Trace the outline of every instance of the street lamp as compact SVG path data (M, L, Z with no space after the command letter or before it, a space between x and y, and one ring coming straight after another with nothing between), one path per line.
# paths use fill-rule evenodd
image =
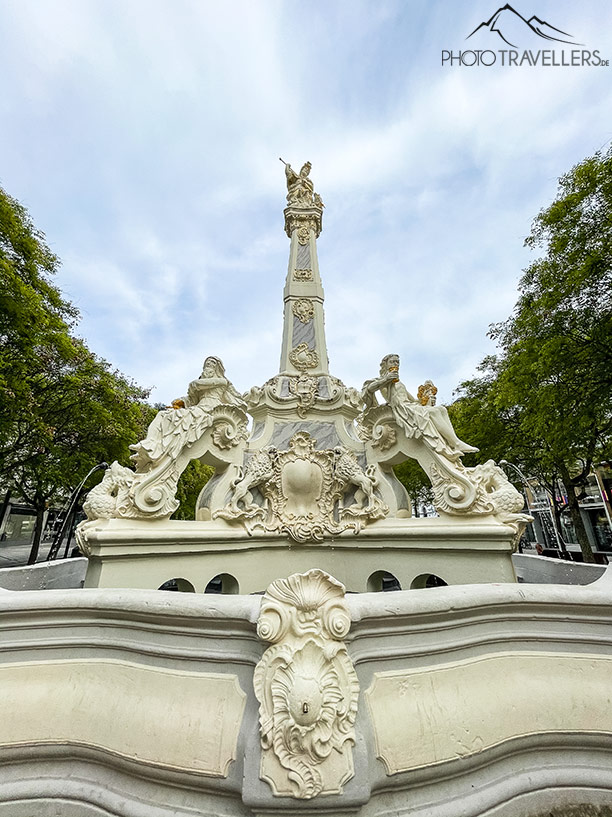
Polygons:
M567 554L567 549L558 529L555 516L553 510L550 506L550 498L547 490L545 487L545 492L549 502L548 511L550 515L551 521L558 547L565 554ZM528 512L531 510L529 504L527 489L529 484L529 480L518 466L504 459L500 460L500 465L504 465L510 467L516 471L520 478L522 483Z
M604 511L611 531L612 531L612 519L610 511L610 500L607 494L606 490L600 471L603 467L607 467L610 463L604 461L593 467L593 470L600 493L604 507Z
M53 541L47 557L49 561L56 559L65 533L69 522L73 517L73 513L81 491L87 480L95 471L108 468L108 463L102 462L92 467L79 484L73 491L70 498L67 511L61 526ZM67 555L67 552L70 536L69 536L64 559Z

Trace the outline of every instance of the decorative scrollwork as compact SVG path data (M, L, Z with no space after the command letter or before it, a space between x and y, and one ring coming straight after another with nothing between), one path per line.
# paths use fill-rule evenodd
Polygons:
M358 437L365 442L371 442L373 448L376 448L383 452L388 450L396 444L397 440L397 426L390 406L386 405L387 404L366 410L358 419L357 426Z
M471 468L458 467L450 463L446 464L440 456L430 469L435 505L438 511L451 514L492 515L499 521L512 527L518 539L526 524L533 518L520 512L524 505L524 499L508 480L502 469L491 460Z
M207 449L217 450L217 456L222 457L222 452L247 441L247 416L237 405L218 404L206 409L200 405L160 411L150 426L147 438L131 447L136 467L134 471L115 462L107 470L101 483L90 492L84 505L88 520L99 518L167 518L179 507L176 495L178 480L190 460L202 456Z
M299 281L313 281L313 274L312 269L301 268L294 270L294 280Z
M311 350L307 343L301 343L291 351L289 355L289 360L296 369L303 371L317 367L319 363L319 357L316 350Z
M289 379L289 391L300 400L297 409L298 416L305 418L309 409L314 405L318 396L318 379L303 373L298 377L293 377Z
M365 523L381 518L388 513L388 508L376 494L377 483L373 467L364 472L353 454L342 447L320 451L315 450L315 440L306 432L297 432L290 441L290 451L280 452L273 448L264 449L255 453L231 484L232 493L228 505L212 514L230 521L242 521L249 533L259 528L269 532L286 533L298 542L322 541L326 534L337 534L350 528L357 534ZM354 502L345 508L342 502L350 487L354 488ZM257 503L252 492L257 487L267 502L265 507Z
M269 783L275 796L292 796L299 799L310 799L320 794L341 793L343 784L353 776L352 745L355 741L354 726L358 704L359 684L343 640L349 632L351 620L344 599L344 586L319 569L272 582L264 595L257 630L260 639L273 643L265 652L254 672L254 690L260 705L260 737L262 748L261 777Z
M314 317L314 306L312 300L305 298L299 298L293 302L292 309L294 315L303 323L308 323Z
M212 426L211 437L214 444L220 449L225 450L238 445L241 441L246 441L248 435L244 412L238 409L234 409L228 406L217 406L211 411Z

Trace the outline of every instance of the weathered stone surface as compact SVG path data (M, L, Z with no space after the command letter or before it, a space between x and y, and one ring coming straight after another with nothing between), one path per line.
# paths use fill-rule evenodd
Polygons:
M39 814L175 817L247 817L277 814L298 817L320 808L330 814L352 813L364 817L390 813L404 817L447 817L458 808L468 817L521 817L547 814L602 817L612 804L612 724L606 706L612 657L612 569L588 586L482 585L393 593L343 594L340 584L320 573L276 581L267 596L210 596L130 590L63 590L0 593L0 671L3 693L0 736L0 815ZM261 736L268 735L263 752L269 759L293 726L287 719L294 703L310 703L319 678L326 681L332 722L349 714L341 752L332 748L333 764L321 774L320 793L304 798L285 765L262 760ZM318 772L328 762L309 755L307 727L301 740L288 742L294 756L304 752ZM350 666L366 695L351 709L355 686ZM354 776L336 764L349 751L353 758Z

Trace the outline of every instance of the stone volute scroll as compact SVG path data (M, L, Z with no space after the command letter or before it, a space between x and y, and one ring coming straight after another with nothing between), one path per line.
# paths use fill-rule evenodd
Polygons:
M308 572L277 580L269 586L263 598L257 628L259 638L271 644L256 667L254 675L254 690L260 705L260 737L262 752L260 775L270 786L274 795L306 800L322 795L341 794L344 785L354 774L352 748L355 742L354 725L357 713L359 686L356 674L343 641L350 629L351 618L344 600L345 586L322 570L313 569Z
M144 439L131 446L135 471L115 462L107 469L101 483L90 492L83 506L89 521L107 518L130 518L155 519L168 518L177 508L176 492L178 480L190 460L210 454L213 462L229 462L235 457L235 452L246 444L248 418L244 411L246 404L225 375L225 370L220 358L210 356L205 359L201 376L190 383L185 397L175 399L170 407L159 411L151 423Z

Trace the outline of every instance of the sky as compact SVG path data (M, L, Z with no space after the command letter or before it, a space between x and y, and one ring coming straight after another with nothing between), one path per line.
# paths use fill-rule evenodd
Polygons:
M331 373L355 388L377 374L380 359L390 351L401 354L401 379L413 393L427 377L437 383L441 402L450 402L454 391L495 348L487 336L488 326L511 315L522 270L539 254L523 246L534 216L555 198L558 177L612 140L612 67L504 65L442 65L442 51L509 48L494 31L481 30L470 41L465 38L501 6L498 0L243 0L0 0L0 186L24 204L62 263L55 282L81 312L78 333L94 351L141 385L152 388L151 400L166 403L184 393L209 353L223 358L228 376L240 392L261 384L279 371L283 293L290 244L282 228L286 189L281 157L297 169L308 159L313 165L311 176L326 205L317 253L325 292L326 330ZM607 0L516 0L512 7L527 19L534 15L571 35L580 46L564 45L526 34L517 49L589 49L612 61L612 4Z

